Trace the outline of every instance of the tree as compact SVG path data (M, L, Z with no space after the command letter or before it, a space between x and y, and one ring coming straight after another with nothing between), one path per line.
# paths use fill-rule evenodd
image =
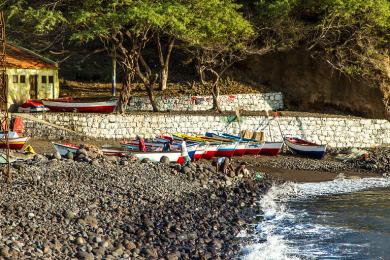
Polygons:
M250 9L252 13L253 21L256 25L258 33L257 45L269 45L274 49L303 47L315 57L325 61L335 69L350 76L377 82L384 80L389 81L389 76L386 77L385 64L389 57L390 23L390 2L386 0L326 0L322 1L312 0L258 0Z
M195 20L199 35L197 35L198 39L196 43L189 46L189 50L193 55L196 61L196 65L199 76L202 83L210 86L213 99L213 110L221 112L218 101L220 91L219 86L220 79L227 70L237 61L244 59L250 42L255 35L251 23L246 19L240 11L241 6L230 1L210 0L206 1L197 1L194 10L196 16Z
M119 110L123 112L130 96L131 90L131 84L137 75L145 86L154 111L158 110L153 93L153 86L159 78L159 73L162 88L166 87L168 76L169 61L175 40L180 39L186 40L190 38L191 30L187 28L187 24L192 20L185 1L146 1L139 0L129 1L113 0L109 1L93 0L86 0L76 5L70 0L65 0L52 3L48 1L40 1L40 3L28 3L24 1L18 1L9 8L15 15L34 22L35 32L51 32L61 25L67 27L71 33L71 39L81 43L98 40L102 42L109 53L115 52L124 72L124 86L120 96ZM153 71L143 52L146 46L155 38L161 67L159 72ZM169 39L166 53L161 43L161 36Z

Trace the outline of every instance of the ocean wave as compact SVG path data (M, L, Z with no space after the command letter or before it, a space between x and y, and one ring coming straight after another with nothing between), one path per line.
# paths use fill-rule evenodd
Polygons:
M338 237L349 235L350 230L339 227L312 223L307 219L307 212L303 209L289 208L289 202L295 203L304 202L317 197L351 193L379 188L390 187L390 178L376 178L346 179L341 176L333 181L316 183L286 183L271 187L269 191L262 197L258 203L262 211L263 220L257 224L252 238L253 243L243 248L243 259L251 260L254 259L258 260L313 259L337 259L342 258L341 254L352 256L357 253L356 248L366 246L364 245L351 245L347 246L342 244L334 247L329 247L327 242ZM305 244L299 244L305 241Z

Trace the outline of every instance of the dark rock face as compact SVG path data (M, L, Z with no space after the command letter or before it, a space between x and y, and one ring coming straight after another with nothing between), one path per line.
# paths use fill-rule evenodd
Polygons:
M292 110L320 112L328 112L339 111L351 113L355 115L362 116L380 118L389 118L390 115L383 102L385 95L378 86L374 86L369 82L360 81L341 74L337 71L333 70L330 65L313 58L306 51L299 49L259 56L255 55L251 56L246 60L239 63L231 73L235 79L246 81L254 84L259 83L270 86L275 90L280 91L284 93L286 106Z
M101 157L90 162L67 160L40 161L32 160L18 165L13 183L7 186L4 181L0 182L2 197L0 201L0 252L3 257L24 258L51 258L64 259L68 258L91 259L102 258L189 259L230 259L236 256L240 247L236 238L237 233L246 226L244 220L249 220L252 215L259 214L256 205L257 200L270 184L268 180L257 182L247 178L229 178L229 185L226 184L226 176L220 173L213 172L213 167L207 163L192 164L185 174L177 171L175 166L158 163L144 163L122 159L129 163L120 163ZM9 237L16 238L12 242ZM16 242L18 249L14 251Z

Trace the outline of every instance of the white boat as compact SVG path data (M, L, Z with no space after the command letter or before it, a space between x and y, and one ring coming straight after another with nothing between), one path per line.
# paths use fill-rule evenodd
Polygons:
M285 142L287 146L292 152L296 154L313 158L317 159L321 159L325 154L326 150L326 145L321 145L310 142L299 138L291 137L285 137Z
M77 112L100 113L112 113L115 109L118 103L118 99L113 99L107 101L87 102L67 100L55 101L57 100L42 100L42 103L52 111L55 112Z
M139 160L148 159L152 161L159 162L163 156L164 156L168 157L170 162L175 162L180 163L184 162L184 158L181 156L181 152L179 151L173 151L171 152L132 152L131 154L138 158Z

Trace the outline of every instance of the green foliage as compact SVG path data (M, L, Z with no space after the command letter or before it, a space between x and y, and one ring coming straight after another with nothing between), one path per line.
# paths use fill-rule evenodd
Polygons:
M255 35L254 30L250 22L243 17L242 13L239 12L241 6L230 1L216 0L200 0L196 2L195 0L192 8L195 15L194 23L193 25L196 31L195 37L193 40L196 44L207 47L230 48L241 48L245 42Z
M275 22L275 20L284 19L289 16L292 10L297 6L298 2L298 0L259 0L256 4L257 12L258 10L259 21L264 24L269 24Z

